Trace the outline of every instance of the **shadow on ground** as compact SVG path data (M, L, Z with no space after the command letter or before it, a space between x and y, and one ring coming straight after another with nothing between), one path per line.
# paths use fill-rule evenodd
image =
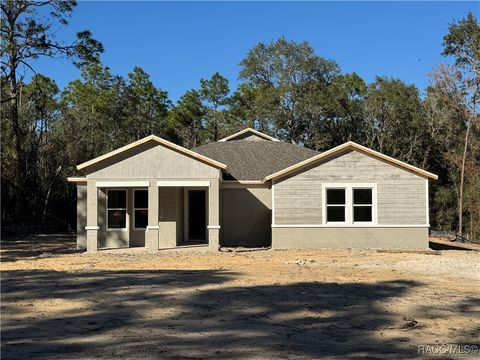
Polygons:
M393 315L383 309L382 304L416 289L419 284L411 281L390 281L373 284L308 282L285 285L237 286L227 284L238 276L228 271L87 271L74 273L49 271L5 271L2 276L2 359L52 358L65 359L122 357L127 359L186 358L317 358L337 356L343 359L363 357L378 358L393 355L397 358L413 357L416 350L405 345L404 339L383 340L381 330L395 325ZM29 307L41 304L55 304L57 300L67 304L65 310L60 306L52 312L37 311L33 317Z
M470 251L474 251L474 249L463 247L457 245L459 244L454 243L450 244L434 242L433 241L429 241L429 248L433 250L445 250Z
M2 239L1 244L1 262L13 262L29 258L38 257L43 255L48 256L55 256L80 252L83 250L76 250L76 234L47 234L43 235L31 235L18 238Z

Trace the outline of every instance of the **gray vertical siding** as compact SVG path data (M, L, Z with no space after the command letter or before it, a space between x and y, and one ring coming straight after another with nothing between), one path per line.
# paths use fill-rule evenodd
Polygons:
M322 224L322 183L377 183L378 225L425 225L427 220L426 207L426 182L425 178L373 157L357 151L348 151L331 159L315 165L308 169L275 182L274 189L274 208L275 224L280 225Z

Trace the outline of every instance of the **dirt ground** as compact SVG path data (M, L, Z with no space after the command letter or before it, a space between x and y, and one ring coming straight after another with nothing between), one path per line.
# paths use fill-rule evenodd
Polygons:
M91 254L76 252L73 236L37 236L19 241L3 241L1 253L2 359L206 359L312 359L335 358L341 359L480 358L479 354L466 354L464 348L450 348L448 356L433 353L447 350L432 345L480 345L480 251L434 251L430 253L384 252L367 250L271 251L210 253L198 251L162 251L156 254L147 254L135 249L108 251Z

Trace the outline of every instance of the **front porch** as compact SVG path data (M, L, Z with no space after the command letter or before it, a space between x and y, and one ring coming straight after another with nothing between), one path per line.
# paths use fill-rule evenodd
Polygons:
M106 249L137 248L152 251L167 249L184 248L190 246L201 246L213 250L218 250L220 229L219 220L219 183L218 179L204 180L161 180L157 179L144 181L98 181L88 178L85 185L86 205L86 215L85 238L87 252Z

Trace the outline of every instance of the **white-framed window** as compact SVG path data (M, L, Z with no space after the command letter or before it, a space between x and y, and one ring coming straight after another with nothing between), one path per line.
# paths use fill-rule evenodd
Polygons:
M325 189L326 197L326 219L327 223L344 223L346 220L346 188L329 187Z
M120 230L127 229L127 189L107 189L107 230Z
M133 220L134 230L145 230L148 224L148 189L134 189L134 195Z
M334 184L323 184L323 224L328 225L340 226L351 225L365 226L377 224L377 207L376 203L377 195L377 188L376 184L358 184L354 183L348 184Z
M353 195L353 223L371 223L373 220L373 188L369 187L363 188L354 187L352 189Z

